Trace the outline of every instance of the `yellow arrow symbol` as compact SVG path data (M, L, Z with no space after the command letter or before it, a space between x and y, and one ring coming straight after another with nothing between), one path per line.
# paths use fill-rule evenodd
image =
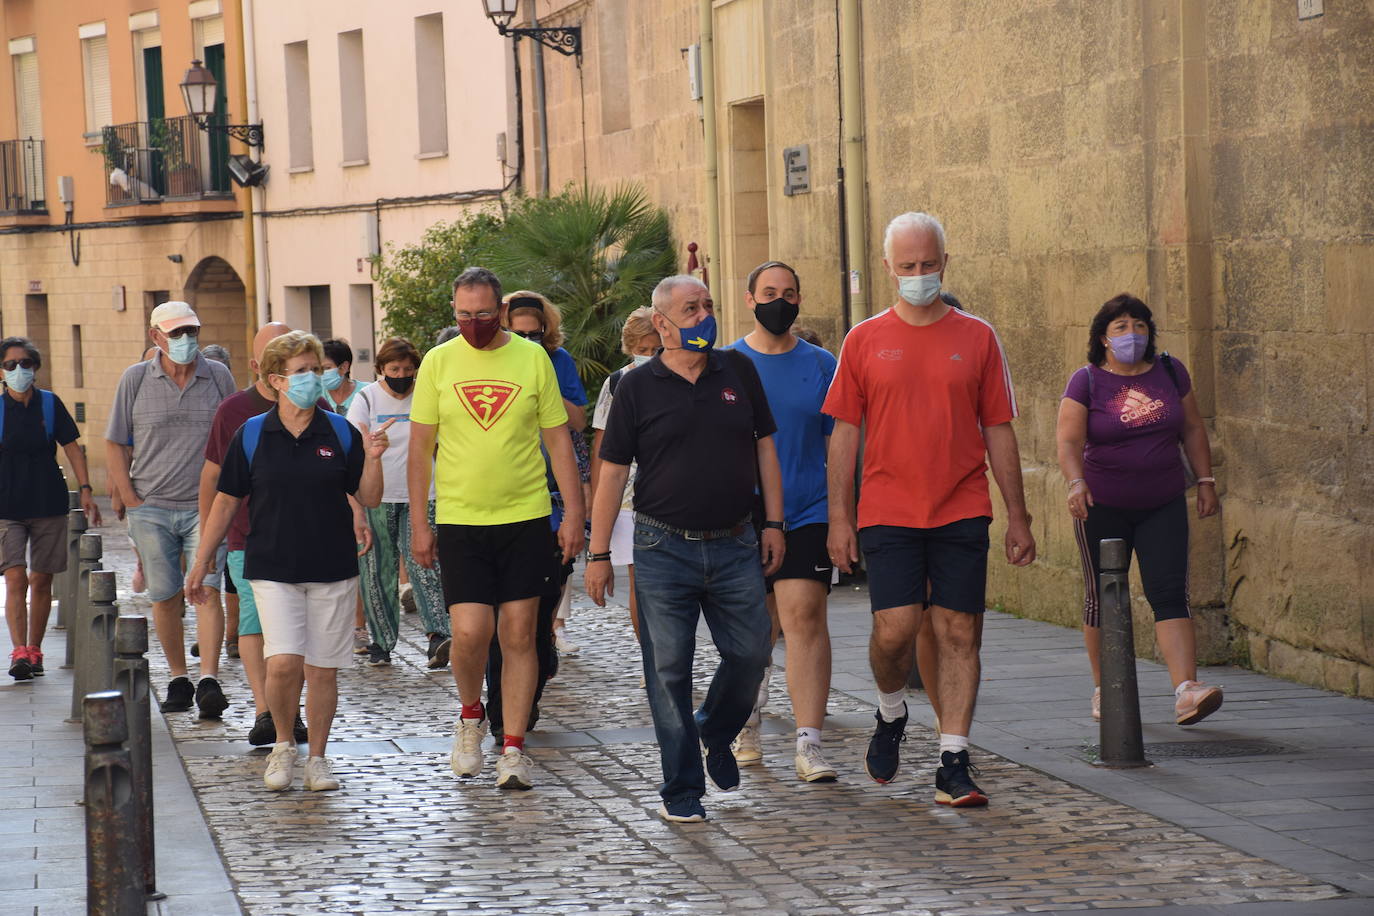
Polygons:
M687 342L699 348L705 348L709 342L703 338L699 337L694 339L689 339Z

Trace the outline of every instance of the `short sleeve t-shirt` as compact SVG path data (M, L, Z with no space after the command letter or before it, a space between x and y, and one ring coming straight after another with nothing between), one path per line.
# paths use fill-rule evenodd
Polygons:
M858 512L860 527L883 525L914 528L932 528L993 513L986 475L984 428L1008 422L1018 415L1010 373L999 339L989 322L953 308L931 326L913 327L889 309L856 325L845 338L834 379L822 410L836 419L865 428L863 473Z
M553 365L562 397L574 405L583 406L588 402L586 392L573 359L566 349L560 347L549 354Z
M438 426L438 453L435 466L437 523L492 526L542 518L551 514L541 449L541 430L567 425L568 418L551 360L543 347L512 334L504 345L494 350L476 350L460 336L429 351L419 368L411 409L411 421Z
M53 394L53 434L51 438L44 423L40 390L34 387L27 406L9 394L7 389L2 392L4 417L3 439L0 443L0 518L14 521L67 515L68 509L67 487L56 457L56 446L64 446L78 439L79 431L60 398Z
M408 503L407 468L410 435L409 430L410 414L414 392L413 388L404 398L396 398L385 383L380 381L367 389L359 391L348 409L347 419L361 430L373 431L390 420L396 421L387 429L389 444L381 459L384 480L383 503ZM430 500L434 499L435 491L431 484Z
M595 407L592 424L593 428L597 430L605 430L607 425L614 396L611 391L611 379L609 376L604 382ZM629 467L629 471L622 499L621 511L633 511L633 490L635 477L637 473L637 462L632 462ZM634 367L632 365L618 371L622 380L625 373Z
M1071 376L1062 395L1088 407L1087 436L1084 453L1084 476L1095 503L1122 509L1149 509L1168 503L1186 488L1185 473L1179 448L1184 422L1182 400L1191 390L1191 379L1185 367L1176 359L1170 359L1178 380L1177 387L1159 359L1141 375L1121 376L1096 366L1083 366Z
M759 353L741 339L731 346L752 360L759 374L777 427L775 442L782 473L786 525L790 529L828 521L826 465L826 438L833 428L833 418L822 413L821 409L835 371L836 358L828 352L798 338L793 349L781 354Z
M225 399L216 411L204 452L204 459L222 467L229 445L238 429L250 418L267 412L275 406L274 402L262 396L255 385L236 393ZM246 499L232 519L227 538L228 550L240 551L245 549L249 528L249 511Z

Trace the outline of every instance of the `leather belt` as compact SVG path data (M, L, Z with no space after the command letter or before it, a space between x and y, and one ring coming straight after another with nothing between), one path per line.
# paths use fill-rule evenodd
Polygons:
M687 540L701 541L718 539L728 537L736 537L744 533L750 526L747 519L727 528L704 530L694 530L680 529L641 513L635 512L634 517L635 523L653 527L682 537Z

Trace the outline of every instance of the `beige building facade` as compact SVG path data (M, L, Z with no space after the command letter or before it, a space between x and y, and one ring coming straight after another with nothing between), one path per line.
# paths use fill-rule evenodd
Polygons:
M355 351L354 377L369 380L384 318L374 297L372 258L387 247L416 243L431 224L460 217L466 208L497 205L510 176L498 154L507 123L509 45L486 20L478 4L412 0L336 0L286 3L252 0L258 106L267 141L261 160L271 171L257 194L255 227L260 281L272 319L349 341Z
M1322 15L1302 21L1290 0L1027 0L959 4L733 1L542 0L521 5L543 25L580 25L584 66L544 53L548 142L527 142L526 174L548 165L550 186L637 180L671 214L677 239L702 245L727 336L747 330L741 277L767 256L796 264L803 278L803 317L835 351L847 326L888 305L895 295L881 265L882 227L897 212L924 208L944 220L949 240L948 288L998 328L1011 362L1023 414L1017 425L1040 558L1031 570L1014 570L993 558L989 602L1017 613L1074 625L1081 615L1081 577L1055 458L1054 418L1067 376L1085 360L1087 323L1101 302L1124 289L1145 298L1157 315L1163 347L1187 363L1212 434L1223 503L1221 517L1193 523L1192 595L1206 659L1237 661L1334 689L1374 696L1374 394L1374 331L1368 301L1374 290L1374 7L1327 2ZM846 264L845 203L860 207L859 258ZM783 192L799 147L810 164L806 191ZM846 61L861 117L840 118ZM1151 649L1148 609L1137 599L1137 646ZM719 211L719 251L709 251L711 198ZM714 114L714 177L705 138L707 110ZM841 188L839 169L845 147L859 151ZM857 31L857 60L839 40L850 22ZM534 123L538 100L525 95L525 123ZM534 66L528 42L520 43L523 66ZM712 53L695 60L709 28Z

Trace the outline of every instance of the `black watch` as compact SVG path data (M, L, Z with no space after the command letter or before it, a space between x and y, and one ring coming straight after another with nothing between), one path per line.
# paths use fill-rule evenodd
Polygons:
M79 490L91 490L93 493L93 487L89 484L83 484L79 486Z
M764 521L762 527L765 529L775 529L781 531L785 530L784 522L780 521Z

